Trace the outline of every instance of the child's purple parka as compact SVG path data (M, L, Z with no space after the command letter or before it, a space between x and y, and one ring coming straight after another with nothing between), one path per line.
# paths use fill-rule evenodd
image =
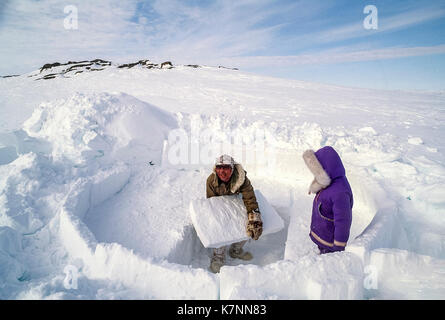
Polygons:
M322 253L334 251L343 251L348 241L352 219L353 195L348 181L345 175L345 169L339 156L335 150L331 146L326 146L315 152L308 150L302 155L308 167L314 175L315 178L310 187L309 193L316 193L313 203L311 226L310 236L313 242L318 245Z

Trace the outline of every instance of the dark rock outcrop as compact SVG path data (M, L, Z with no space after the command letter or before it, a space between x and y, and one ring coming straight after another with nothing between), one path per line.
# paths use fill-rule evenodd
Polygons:
M97 71L104 70L104 67L111 66L111 61L108 61L100 59L95 59L90 61L86 60L80 61L69 61L66 63L60 63L58 62L46 64L40 68L40 74L45 71L50 70L55 67L67 66L67 68L62 70L57 73L53 73L44 75L36 80L42 80L53 79L59 76L65 77L70 74L74 74L75 75L81 73L85 71ZM35 75L31 75L30 77L37 76Z
M160 64L162 65L160 67L161 69L166 68L173 68L173 64L169 61L167 61Z
M17 77L20 75L5 75L7 76L2 76L2 78L9 78L13 77Z
M45 70L48 69L50 69L54 67L60 66L61 64L57 62L50 64L46 64L40 69L40 73Z
M40 75L41 76L35 80L42 80L53 79L57 77L68 77L87 72L98 71L104 70L107 67L111 67L113 62L101 59L93 59L95 60L70 61L63 63L56 62L44 64L38 72L27 76L30 77L36 77ZM119 68L125 68L129 69L138 66L149 69L169 69L174 68L172 61L165 61L160 64L152 63L147 58L136 62L118 65L113 66ZM193 68L201 68L202 66L195 64L189 64L183 66ZM8 75L4 76L0 76L0 78L5 78L16 77L20 75ZM230 68L222 66L218 66L218 68L234 70L238 70L238 68ZM55 67L59 68L55 70L50 70ZM52 73L45 74L47 73L52 71Z
M127 68L129 69L137 65L138 65L149 68L150 69L155 67L159 65L158 64L150 63L149 60L139 60L138 62L126 64L120 65L119 64L118 68Z
M68 77L77 75L83 73L95 71L100 71L112 66L112 62L110 61L99 59L93 59L95 60L70 61L63 63L56 62L43 65L38 72L28 76L29 77L36 77L40 75L41 76L35 80L42 80L53 79L57 77ZM115 68L124 69L122 68L130 69L136 66L149 69L169 69L174 68L173 63L169 61L162 62L161 64L153 63L149 59L144 59L136 62L118 65L114 65ZM185 67L200 68L200 65L193 64L189 64ZM238 70L235 68L226 68L229 69ZM11 77L16 75L12 75L3 77ZM226 67L220 66L218 68L224 68ZM57 67L57 69L53 70L52 69Z
M39 79L45 79L43 80L51 79L55 78L57 75L58 74L50 74L46 75Z
M232 70L238 70L238 68L231 68L222 66L218 66L218 68L220 68Z
M65 66L72 65L66 70L64 70L65 73L73 70L77 68L78 67L89 66L94 64L102 66L110 66L112 61L108 61L100 59L96 59L91 61L86 60L80 61L69 61L66 63L61 63L57 62L50 64L46 64L40 69L40 73L45 70L50 69L54 67Z

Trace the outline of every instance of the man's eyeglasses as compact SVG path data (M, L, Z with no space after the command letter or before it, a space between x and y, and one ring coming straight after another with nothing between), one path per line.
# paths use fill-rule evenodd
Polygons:
M218 165L217 164L216 169L231 169L233 168L229 165Z

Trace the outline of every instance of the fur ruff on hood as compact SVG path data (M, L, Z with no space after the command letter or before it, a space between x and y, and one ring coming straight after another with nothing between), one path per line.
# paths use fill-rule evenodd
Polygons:
M303 158L308 168L312 173L314 175L314 179L311 184L309 188L309 194L313 193L315 194L319 191L329 186L331 182L331 179L318 160L313 150L306 150L303 154Z
M235 162L234 167L231 178L231 180L234 175L235 179L236 180L229 182L232 184L231 185L230 189L232 193L236 193L238 190L244 183L246 176L245 170L243 168L241 164ZM216 179L215 178L216 185L218 182L218 177L216 173L216 165L214 165L213 170L213 174L214 172Z

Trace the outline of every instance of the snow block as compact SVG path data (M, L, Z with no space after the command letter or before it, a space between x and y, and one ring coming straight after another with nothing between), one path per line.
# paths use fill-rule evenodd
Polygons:
M190 202L190 214L192 222L203 245L207 248L216 248L236 242L249 239L246 233L247 218L246 209L240 194L239 195L222 196L196 200ZM277 232L284 228L284 222L272 206L268 202L259 190L254 190L261 214L263 223L263 235Z
M376 214L369 226L365 229L361 235L354 239L352 243L346 247L346 250L355 254L360 257L366 265L369 261L369 255L372 250L379 248L394 248L405 249L407 246L407 241L405 232L399 222L400 221L398 209L395 207L391 207L381 208Z
M300 258L309 254L316 249L316 245L312 241L309 236L311 219L311 212L313 197L308 196L306 192L295 192L292 196L292 203L290 208L291 214L286 240L284 258L290 260L299 260Z
M302 257L297 261L283 260L262 267L250 264L234 266L222 266L220 274L220 296L222 300L236 299L241 300L252 299L256 300L263 299L281 299L340 300L354 300L363 298L363 267L360 259L351 253L342 252L323 255L312 254Z
M445 279L444 275L445 265L445 260L441 259L437 259L430 256L418 254L410 251L392 248L381 248L370 251L369 268L365 283L365 288L378 290L378 299L393 299L414 300L433 299L442 300L445 295Z

